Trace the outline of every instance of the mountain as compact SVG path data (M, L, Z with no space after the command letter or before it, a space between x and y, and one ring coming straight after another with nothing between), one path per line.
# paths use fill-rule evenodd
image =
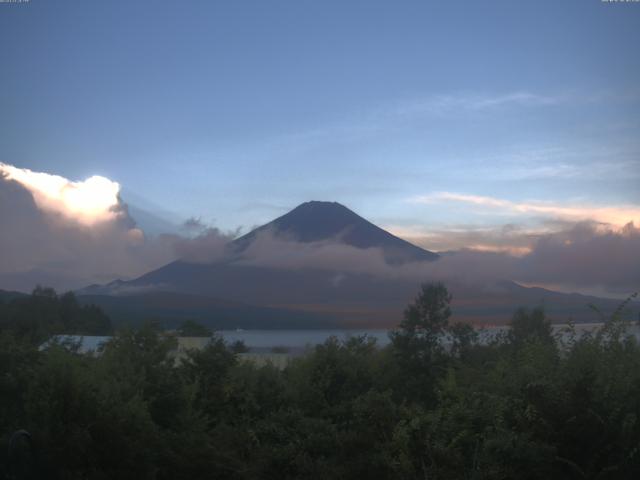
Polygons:
M385 258L389 263L394 264L416 261L433 261L439 259L438 255L418 247L389 233L363 218L344 206L336 202L316 201L310 201L300 205L284 215L252 231L234 241L233 245L238 252L242 252L252 244L261 234L270 233L278 237L304 243L328 241L333 241L361 249L378 248L382 250Z
M386 262L392 265L410 262L434 261L440 257L436 254L425 250L395 236L371 223L339 203L331 202L311 201L300 205L284 215L262 226L235 240L228 245L228 255L213 263L195 263L183 260L174 261L131 281L116 280L106 285L91 285L76 292L81 295L130 295L157 290L161 290L208 296L243 302L257 302L261 304L289 304L294 299L299 303L309 303L337 298L356 299L370 294L371 290L363 285L367 276L349 274L340 270L321 268L291 269L255 266L246 263L243 254L264 235L271 235L275 238L302 244L322 242L333 245L345 245L360 249L376 249L381 252ZM352 282L357 292L347 288ZM353 282L347 280L356 278Z
M146 317L195 318L215 328L314 328L334 326L367 328L395 326L401 318L403 310L418 292L422 269L438 261L439 256L392 235L338 203L311 201L235 240L228 245L228 254L212 263L196 263L183 260L175 261L130 281L118 280L106 285L93 285L77 292L81 300L99 303L110 315L123 319ZM446 283L453 296L452 307L456 320L487 324L506 323L517 307L543 305L552 321L566 321L570 316L576 321L598 321L587 305L594 302L605 311L612 311L620 302L579 295L568 295L543 289L526 288L510 281L471 285L462 278L457 280L448 279ZM372 259L387 263L386 274L374 274L372 269L353 267L353 258L338 257L341 261L307 263L298 255L313 255L318 247L335 247L346 245L355 249L372 249L373 255L359 257L355 261L365 263ZM265 237L286 240L273 243L256 263L252 249ZM419 266L412 275L387 274Z

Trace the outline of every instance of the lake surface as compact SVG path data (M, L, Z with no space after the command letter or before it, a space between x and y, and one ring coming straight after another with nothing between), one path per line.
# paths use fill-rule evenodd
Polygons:
M363 329L359 330L337 329L325 329L323 330L222 330L217 332L229 343L242 341L251 353L256 353L260 354L278 352L299 355L332 337L336 337L339 341L345 341L352 337L365 336L375 339L377 345L383 347L390 343L389 330L383 329ZM78 343L80 353L95 352L99 351L101 346L110 340L110 336L56 335L40 347L45 348L52 341ZM211 339L207 337L179 337L179 344L181 349L202 349ZM497 335L508 330L507 326L478 329L480 343L488 343ZM596 330L604 324L599 323L575 324L575 331L577 337ZM554 325L553 330L556 335L568 341L569 336L566 332L567 325ZM640 326L636 323L628 326L627 333L634 336L640 343ZM442 342L445 347L450 343L447 338L443 338Z
M390 330L381 329L346 330L342 329L329 329L325 330L222 330L217 332L228 342L243 341L248 348L256 351L269 350L279 347L288 348L294 350L302 350L308 347L323 343L332 336L340 340L346 340L350 338L365 335L376 340L377 345L384 346L390 343L389 334ZM507 331L509 327L491 327L478 330L480 342L485 344L501 332ZM603 325L601 323L575 324L575 331L578 336L591 332ZM634 335L640 342L640 325L634 324L628 327L627 333ZM553 329L556 334L568 339L568 335L564 332L568 325L554 325Z

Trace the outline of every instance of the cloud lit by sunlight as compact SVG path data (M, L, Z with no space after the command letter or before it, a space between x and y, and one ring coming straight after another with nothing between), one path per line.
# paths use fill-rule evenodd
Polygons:
M605 206L584 204L580 205L561 205L544 202L516 202L492 197L445 192L439 192L429 195L414 197L411 202L429 204L451 201L465 203L499 212L523 215L535 215L576 222L585 221L592 221L604 223L620 228L630 222L640 225L640 207L633 205L615 205Z
M472 244L465 248L474 251L482 252L499 253L505 253L517 257L526 255L532 252L532 247L522 246L521 247L515 246L499 246L488 244Z
M521 257L531 253L535 241L542 235L554 232L547 227L529 228L513 225L497 225L481 227L470 225L444 225L428 227L424 225L385 225L384 229L395 235L428 250L439 252L445 252L467 250L479 252L498 253L506 254L515 257Z
M13 180L19 183L30 191L38 208L42 210L52 211L66 216L86 225L92 225L96 223L115 219L119 214L119 200L118 196L120 189L119 184L101 176L93 176L83 181L73 182L61 176L19 168L0 162L0 174L9 180Z

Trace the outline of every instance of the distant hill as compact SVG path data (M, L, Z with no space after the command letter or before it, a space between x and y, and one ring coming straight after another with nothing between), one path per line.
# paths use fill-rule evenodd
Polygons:
M27 296L27 294L22 292L12 291L0 290L0 301L7 302L12 300L16 298L19 298Z
M298 311L249 305L201 296L173 292L159 291L123 296L97 295L82 295L78 297L81 304L93 304L99 306L110 318L115 327L123 325L136 326L145 321L157 321L167 328L176 328L186 319L192 319L216 329L259 329L267 325L273 329L336 328L340 323L336 317Z

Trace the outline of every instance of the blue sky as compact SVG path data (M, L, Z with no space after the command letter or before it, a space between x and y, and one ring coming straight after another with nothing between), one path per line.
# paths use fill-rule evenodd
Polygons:
M121 183L125 200L152 210L170 212L177 218L198 217L226 230L260 224L309 199L339 200L373 221L430 246L427 232L489 229L515 223L537 228L568 217L555 214L555 207L628 209L640 205L640 3L603 3L598 0L446 2L244 1L32 1L22 4L0 4L0 161L20 167L59 174L76 181L99 174ZM521 205L544 205L553 210L527 209Z

